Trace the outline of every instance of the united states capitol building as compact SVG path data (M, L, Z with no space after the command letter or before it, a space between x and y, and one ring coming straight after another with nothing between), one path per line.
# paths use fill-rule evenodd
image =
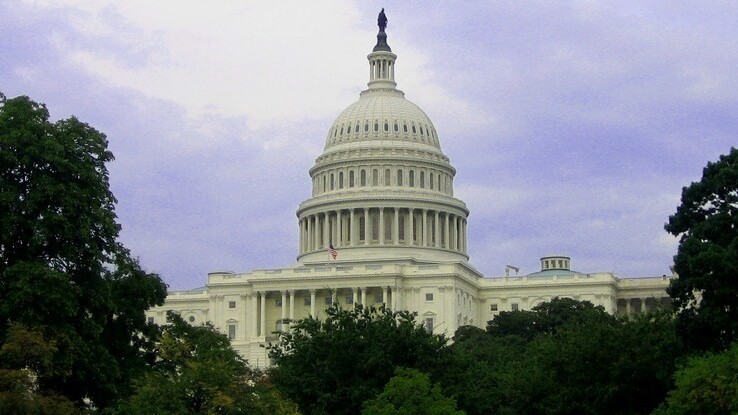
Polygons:
M485 277L470 264L467 248L467 220L469 210L463 201L454 197L455 169L441 149L439 135L429 117L395 86L395 55L388 44L382 12L376 44L369 56L369 87L338 116L328 131L324 150L308 173L312 180L312 196L297 208L299 234L296 266L247 272L209 272L205 288L170 292L164 305L147 311L149 321L164 323L168 309L177 312L193 325L208 322L229 336L234 347L256 368L270 365L264 345L276 337L276 332L287 328L290 320L320 315L326 306L338 301L344 308L359 304L411 310L417 314L418 323L433 331L451 336L462 325L483 326L501 311L526 310L557 296L589 301L612 313L642 312L670 302L665 290L671 277L625 279L608 272L588 273L573 271L570 258L561 254L541 258L541 271L520 276L516 267L508 267L503 276Z

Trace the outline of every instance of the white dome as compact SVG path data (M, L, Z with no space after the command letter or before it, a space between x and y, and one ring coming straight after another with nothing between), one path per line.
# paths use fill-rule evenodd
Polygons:
M369 89L362 93L360 99L345 109L337 118L329 130L326 142L325 150L338 150L343 147L354 147L358 144L368 144L375 143L384 147L388 145L387 140L401 142L405 145L410 144L418 145L427 151L431 147L440 150L437 133L429 117L415 104L404 98L404 94L400 91L392 89L383 89L379 90Z

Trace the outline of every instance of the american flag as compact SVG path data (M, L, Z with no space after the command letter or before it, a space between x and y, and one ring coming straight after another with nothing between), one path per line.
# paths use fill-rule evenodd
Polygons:
M332 258L333 259L335 260L337 258L338 254L337 250L334 247L331 242L331 244L329 244L329 253Z

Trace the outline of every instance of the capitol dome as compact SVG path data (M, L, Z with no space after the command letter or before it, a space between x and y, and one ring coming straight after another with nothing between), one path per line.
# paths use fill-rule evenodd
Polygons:
M466 241L466 220L469 212L464 203L453 197L453 181L456 171L441 150L438 133L428 115L415 104L405 98L404 93L396 88L394 68L397 57L388 45L384 27L380 27L375 47L367 57L370 65L368 88L360 93L359 99L342 111L328 130L324 150L309 172L312 180L312 197L301 204L297 211L300 233L298 261L305 264L332 261L348 262L368 259L425 262L464 262L468 260Z

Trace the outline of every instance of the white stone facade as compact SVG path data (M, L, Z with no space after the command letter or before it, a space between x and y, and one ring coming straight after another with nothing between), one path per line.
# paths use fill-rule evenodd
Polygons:
M665 291L670 277L621 279L610 273L585 274L572 271L569 257L553 256L541 258L541 271L526 276L509 275L510 267L505 277L486 278L467 262L467 206L453 196L454 168L442 152L437 131L425 113L395 88L394 67L397 56L392 53L381 30L374 51L368 55L370 70L369 88L361 93L359 100L343 111L329 129L324 150L309 173L312 180L312 197L298 206L298 264L294 267L254 271L247 273L211 272L205 289L171 292L164 305L147 311L149 320L164 324L166 311L176 311L193 324L209 322L230 337L235 348L257 368L270 365L264 345L275 338L275 333L286 328L290 320L320 315L325 307L335 301L349 308L355 304L380 305L417 312L418 323L437 333L452 335L462 324L482 327L501 311L526 310L558 296L590 301L612 313L640 312L669 302Z

